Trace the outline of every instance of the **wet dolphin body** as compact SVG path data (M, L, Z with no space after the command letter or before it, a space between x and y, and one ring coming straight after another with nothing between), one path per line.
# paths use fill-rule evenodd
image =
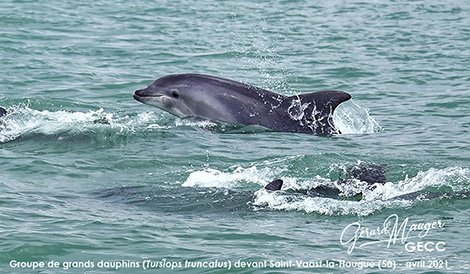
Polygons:
M362 200L363 190L374 190L377 186L386 184L385 169L386 164L362 163L361 164L347 168L344 174L340 174L340 179L336 182L335 187L319 186L308 189L292 189L282 190L283 184L284 183L282 179L277 179L267 184L264 188L268 191L273 192L282 191L294 195L303 195L317 197L324 197L345 200L353 200L358 201ZM390 200L403 200L410 201L418 199L423 200L439 199L453 197L466 198L470 197L470 191L455 192L451 190L430 191L425 189L422 189L395 196L388 198ZM358 188L356 193L350 193L346 195L342 190L342 186L354 184L358 181L365 183L365 188L360 189Z
M4 108L0 107L0 117L4 116L7 112Z
M353 183L354 180L366 183L366 188L372 190L379 184L383 185L386 183L385 170L384 171L385 164L361 163L361 164L349 167L345 170L345 174L340 174L340 179L335 183L339 186ZM299 193L316 196L337 197L342 193L341 189L335 188L330 188L323 186L320 186L303 191L298 191ZM265 186L265 189L269 191L280 191L284 183L282 179L276 179ZM362 192L358 192L353 198L361 199L362 196Z
M244 125L258 125L275 131L317 134L331 134L340 133L333 123L332 115L336 107L341 103L351 98L350 94L339 91L323 91L292 96L284 96L256 87L227 79L207 75L195 74L177 74L162 77L158 79L145 89L135 91L133 95L136 100L167 111L179 117L193 117Z

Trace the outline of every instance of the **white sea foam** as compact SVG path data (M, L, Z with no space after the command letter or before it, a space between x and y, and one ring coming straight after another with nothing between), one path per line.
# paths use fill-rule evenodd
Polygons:
M425 200L445 197L444 192L448 190L455 194L470 192L470 170L458 167L454 167L443 169L432 169L420 172L414 178L406 178L398 182L388 182L383 185L378 185L372 190L365 188L362 182L347 186L352 189L341 190L346 192L337 197L328 197L314 196L298 193L299 190L307 190L321 186L332 188L339 187L335 181L317 176L310 180L282 177L284 183L282 191L267 191L263 187L272 180L278 177L267 167L260 169L255 166L248 168L237 167L232 171L222 171L215 169L206 169L199 171L192 171L182 186L193 187L240 188L249 185L251 189L259 189L254 192L252 204L255 210L271 210L302 211L308 213L316 213L328 215L351 215L366 216L387 208L402 208L412 206ZM363 192L362 199L358 201L346 199L348 191L352 193ZM426 195L432 190L437 191L438 195L432 196Z
M272 176L272 171L267 168L259 169L255 166L248 168L239 167L232 171L227 172L223 172L216 169L209 168L199 171L195 171L191 172L186 181L181 185L184 187L205 187L228 188L234 188L239 187L243 184L253 184L262 185L266 182L266 178L270 175Z
M408 207L425 200L445 197L444 193L430 197L425 193L431 190L442 189L449 188L454 194L470 192L470 170L459 167L451 167L444 169L431 169L427 171L422 171L412 178L407 178L396 183L389 182L383 185L378 185L374 190L363 191L363 198L359 201L355 201L318 197L311 197L304 195L295 195L285 192L271 192L261 189L255 192L254 205L260 208L266 208L278 210L289 210L304 211L308 213L313 212L329 215L354 215L365 216L386 208L393 208Z
M407 177L403 180L396 183L387 183L383 185L377 185L377 188L372 191L365 193L362 199L366 201L387 200L402 196L403 198L408 194L416 193L425 190L429 190L438 192L442 190L445 191L450 191L454 193L470 192L470 170L459 167L450 167L445 169L436 169L432 168L427 171L420 171L415 177L409 178Z
M192 127L209 128L213 128L217 126L217 123L207 120L201 120L185 119L177 118L175 121L175 125L178 126L188 126Z
M8 142L23 136L36 135L34 134L45 135L77 135L83 133L97 132L101 129L112 129L119 133L133 131L140 128L147 128L152 129L154 125L158 125L159 119L155 113L143 113L133 117L126 116L120 117L113 113L106 112L104 109L95 110L91 110L87 112L77 112L61 110L57 111L39 110L32 109L26 105L21 104L9 108L7 114L0 119L0 143Z

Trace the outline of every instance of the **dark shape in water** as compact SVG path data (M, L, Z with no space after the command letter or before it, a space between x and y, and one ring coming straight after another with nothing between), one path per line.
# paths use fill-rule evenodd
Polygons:
M4 108L0 107L0 117L1 117L7 114L7 112Z
M340 178L337 182L338 185L348 184L353 182L353 180L358 180L367 183L367 188L371 189L375 188L375 184L385 184L386 182L385 172L384 167L387 166L383 164L365 163L361 163L361 164L350 167L346 169L344 174L340 174ZM324 186L320 186L301 192L302 194L309 195L331 197L338 197L342 193L340 189L335 188L331 188ZM276 191L281 190L283 183L282 179L276 179L265 186L265 189L272 191ZM352 199L362 199L362 193L358 193ZM344 178L341 177L344 175Z
M134 92L133 96L137 101L154 106L182 118L193 117L244 125L258 125L275 131L317 134L336 134L341 132L334 125L332 117L335 108L341 103L351 98L350 94L340 91L323 91L292 96L286 96L256 87L227 79L207 75L195 74L176 74L159 78L146 88Z
M265 189L273 191L279 190L281 189L283 184L283 180L279 179L277 179L273 181L264 187L266 188Z
M192 214L198 212L211 213L219 213L244 214L250 210L249 202L252 197L252 192L212 188L190 188L186 187L172 188L168 188L157 186L129 186L125 187L119 187L95 191L94 195L111 203L125 203L130 205L147 207L152 212L176 213L181 214Z
M365 182L372 188L374 184L385 184L386 182L385 172L384 168L386 164L363 163L347 168L345 174L345 178L341 178L342 174L340 174L340 178L337 183L343 184L348 182L348 180L355 179L360 181Z

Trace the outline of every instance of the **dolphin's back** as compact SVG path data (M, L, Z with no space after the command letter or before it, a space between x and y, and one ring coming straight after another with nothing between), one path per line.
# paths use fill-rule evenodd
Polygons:
M306 133L325 134L340 133L334 126L332 119L332 115L336 107L341 103L351 98L350 94L340 91L322 91L313 93L301 94L289 97L247 84L223 78L208 75L196 74L183 74L179 75L197 88L216 91L212 96L217 96L219 101L225 101L227 110L231 113L232 120L227 122L249 125L259 125L276 131ZM209 117L216 120L216 117Z
M247 84L228 79L218 77L209 75L197 74L182 74L177 75L184 78L186 82L192 84L196 88L201 88L214 91L219 94L211 94L213 95L223 97L228 100L229 99L243 98L245 100L249 98L259 103L260 99L264 103L275 103L277 106L285 97L285 96L271 92L267 90Z
M4 108L0 107L0 117L4 116L7 112Z

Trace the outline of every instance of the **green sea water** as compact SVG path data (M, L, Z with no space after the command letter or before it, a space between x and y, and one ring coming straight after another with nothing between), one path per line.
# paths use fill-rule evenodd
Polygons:
M333 273L468 273L470 269L469 203L470 183L470 3L466 1L216 1L0 1L0 105L9 111L0 121L0 273L263 273L310 272ZM335 114L335 122L344 134L327 136L274 132L206 121L182 119L132 99L132 92L169 73L205 73L236 80L286 95L330 89L350 92L353 100L340 105ZM364 192L362 200L302 194L314 186L338 187L334 184L345 167L365 163L385 164L387 183ZM281 192L266 192L262 186L279 177L286 182ZM354 185L344 193L358 190Z

